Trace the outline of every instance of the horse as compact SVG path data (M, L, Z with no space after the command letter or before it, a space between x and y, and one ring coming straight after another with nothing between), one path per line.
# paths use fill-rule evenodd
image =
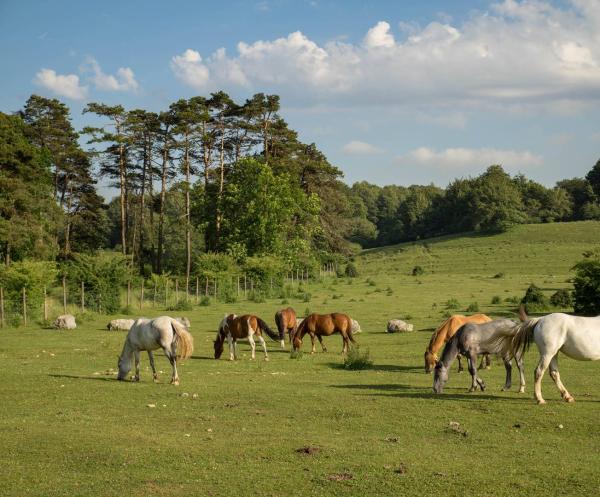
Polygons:
M439 350L446 344L465 323L474 323L478 324L492 321L492 319L486 315L482 314L476 314L471 316L453 315L444 321L435 331L432 336L428 346L424 354L425 364L425 372L430 373L439 359L438 354ZM458 360L458 372L463 371L460 354ZM486 356L487 368L490 364L489 356ZM480 364L480 369L483 367Z
M573 316L562 313L553 313L542 317L529 319L517 327L517 331L510 344L510 350L514 357L521 357L533 341L536 343L540 356L534 375L534 387L535 397L539 405L547 403L542 397L541 382L545 371L549 367L551 376L559 391L563 400L570 403L574 402L574 398L566 389L561 381L558 369L558 352L562 352L568 357L581 361L600 360L600 316L594 317L583 317Z
M219 326L214 344L214 355L215 359L219 359L223 353L225 339L228 339L230 359L232 361L237 358L236 344L237 340L247 338L251 347L251 359L255 360L255 342L253 336L256 335L263 348L265 355L265 361L269 360L265 341L261 333L264 332L272 339L284 344L284 331L278 335L261 319L257 316L248 314L240 316L231 314L224 317Z
M348 315L341 313L334 313L321 315L313 313L302 320L293 338L293 346L294 350L300 350L302 343L302 339L307 332L310 335L312 344L311 354L316 352L315 341L315 336L319 339L323 352L327 351L322 340L322 336L329 336L335 333L341 333L343 340L343 347L342 351L344 354L348 351L349 342L355 343L352 333L352 321Z
M118 361L118 380L124 380L131 369L131 358L135 356L135 374L131 380L139 382L140 376L139 370L140 360L140 351L144 350L148 352L149 361L152 369L154 382L159 381L154 362L153 350L162 348L172 367L172 375L171 384L179 385L179 379L176 366L178 357L177 352L179 348L179 359L184 360L192 356L193 348L193 337L178 320L167 316L163 316L152 319L138 318L128 332L123 349Z
M297 316L295 311L292 307L288 307L288 308L277 311L275 315L275 320L280 336L284 336L286 331L287 331L290 344L292 341L293 335L296 330L298 325ZM284 342L281 343L282 349L284 346Z
M512 371L511 356L507 345L517 332L518 323L508 319L500 319L481 324L467 323L461 327L445 346L441 358L435 366L433 389L434 393L441 393L448 378L448 371L453 360L460 353L467 358L469 371L472 378L471 386L469 392L475 391L479 387L483 392L486 387L484 381L478 377L476 365L477 355L481 353L500 354L503 360L506 370L506 379L502 391L510 389L512 384ZM525 389L525 383L523 361L519 356L516 360L520 375L520 384L519 393L523 393Z

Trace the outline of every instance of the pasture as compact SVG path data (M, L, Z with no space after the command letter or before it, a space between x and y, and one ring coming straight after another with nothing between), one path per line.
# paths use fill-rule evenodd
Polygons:
M212 342L225 312L256 313L273 326L275 310L288 306L279 299L260 303L213 304L182 313L190 318L196 346L193 357L178 367L182 385L169 385L170 367L162 352L156 354L161 383L153 384L146 353L142 355L141 383L117 382L114 372L126 333L106 330L107 316L93 316L71 331L54 331L34 325L0 331L1 396L0 439L1 495L14 496L205 495L209 496L490 495L594 495L600 484L599 460L600 364L560 359L561 377L577 403L564 404L548 375L544 379L545 407L533 401L532 382L537 353L534 347L525 357L526 394L519 394L515 367L512 392L499 392L505 376L500 360L494 359L491 371L481 371L489 390L468 394L470 378L466 371L458 375L454 363L443 395L432 394L432 376L424 374L423 353L431 334L447 313L464 312L470 304L492 317L513 316L516 305L505 299L522 296L532 281L549 294L569 286L570 269L583 252L600 243L600 222L520 226L502 235L450 237L368 251L357 257L358 278L333 278L307 286L311 301L288 299L298 313L343 311L360 322L363 332L355 336L362 351L368 350L375 365L368 371L343 370L340 335L324 338L330 352L310 355L310 340L305 337L302 355L294 360L273 341L268 341L270 361L265 363L261 353L251 362L247 343L239 343L240 361L214 360ZM394 317L414 323L416 332L385 334L385 322ZM165 310L146 308L145 316L165 315ZM423 267L423 275L411 275L416 265Z

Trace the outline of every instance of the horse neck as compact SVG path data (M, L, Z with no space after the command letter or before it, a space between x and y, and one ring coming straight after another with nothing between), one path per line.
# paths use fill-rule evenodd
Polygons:
M434 334L430 342L428 350L433 354L437 354L437 353L442 347L444 345L449 328L449 321L446 321Z
M129 340L129 338L127 338L124 345L119 359L122 360L127 360L130 364L134 350Z
M457 356L459 352L458 347L458 339L456 334L446 345L442 354L440 361L445 368L448 369Z

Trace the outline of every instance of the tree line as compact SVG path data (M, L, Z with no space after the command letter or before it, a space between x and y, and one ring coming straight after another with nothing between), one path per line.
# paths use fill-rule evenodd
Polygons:
M239 104L223 91L179 100L160 113L90 102L83 111L99 124L76 131L72 125L69 107L57 100L31 95L22 110L12 115L0 113L0 248L6 267L14 260L30 259L67 261L103 249L115 250L127 259L138 274L147 276L169 272L184 276L187 289L196 267L206 265L206 254L217 254L239 264L269 255L289 269L315 267L333 258L349 256L360 247L373 247L444 234L476 230L503 230L518 223L600 219L600 160L584 178L566 179L549 189L521 175L512 177L496 164L477 177L457 179L444 189L431 185L379 186L364 182L345 185L340 169L331 164L315 144L303 144L281 116L279 96L259 93ZM119 195L107 203L96 189L100 177L118 189Z

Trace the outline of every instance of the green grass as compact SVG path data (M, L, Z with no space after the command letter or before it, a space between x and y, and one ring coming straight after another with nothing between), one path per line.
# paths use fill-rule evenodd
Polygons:
M294 360L274 342L269 342L270 362L265 362L260 351L252 363L247 344L240 345L240 361L212 360L212 340L224 312L255 312L271 323L282 299L194 307L189 315L195 340L195 356L180 367L181 387L170 386L167 360L157 353L157 367L163 371L160 384L152 384L147 357L143 354L141 383L117 382L108 368L114 368L126 334L104 330L108 317L91 316L76 331L54 331L34 326L0 330L0 363L2 367L0 433L0 495L21 496L207 495L212 496L496 495L594 495L600 483L598 443L600 398L599 364L561 359L561 377L578 402L565 405L548 376L543 385L548 405L540 407L532 401L532 373L537 353L526 356L527 393L500 392L504 373L497 360L490 371L481 372L489 391L468 395L469 373L457 374L454 364L444 395L431 394L432 377L423 373L422 354L434 327L443 319L447 300L454 299L464 306L477 301L482 312L495 316L513 315L516 305L504 299L522 295L532 281L549 294L569 286L570 269L585 250L600 242L600 222L523 226L503 235L453 237L368 251L355 259L360 278L334 292L334 280L306 286L312 312L344 311L360 321L363 332L355 337L374 362L372 368L356 371L344 370L340 337L325 338L329 352L310 355L310 340L306 337L301 358ZM410 315L417 332L385 334L387 320ZM306 306L301 297L287 299L300 314ZM303 447L318 447L312 455L295 451ZM418 264L425 272L415 278L411 270ZM165 313L145 308L145 316ZM493 296L501 296L500 302L491 304ZM391 288L393 293L373 290Z

